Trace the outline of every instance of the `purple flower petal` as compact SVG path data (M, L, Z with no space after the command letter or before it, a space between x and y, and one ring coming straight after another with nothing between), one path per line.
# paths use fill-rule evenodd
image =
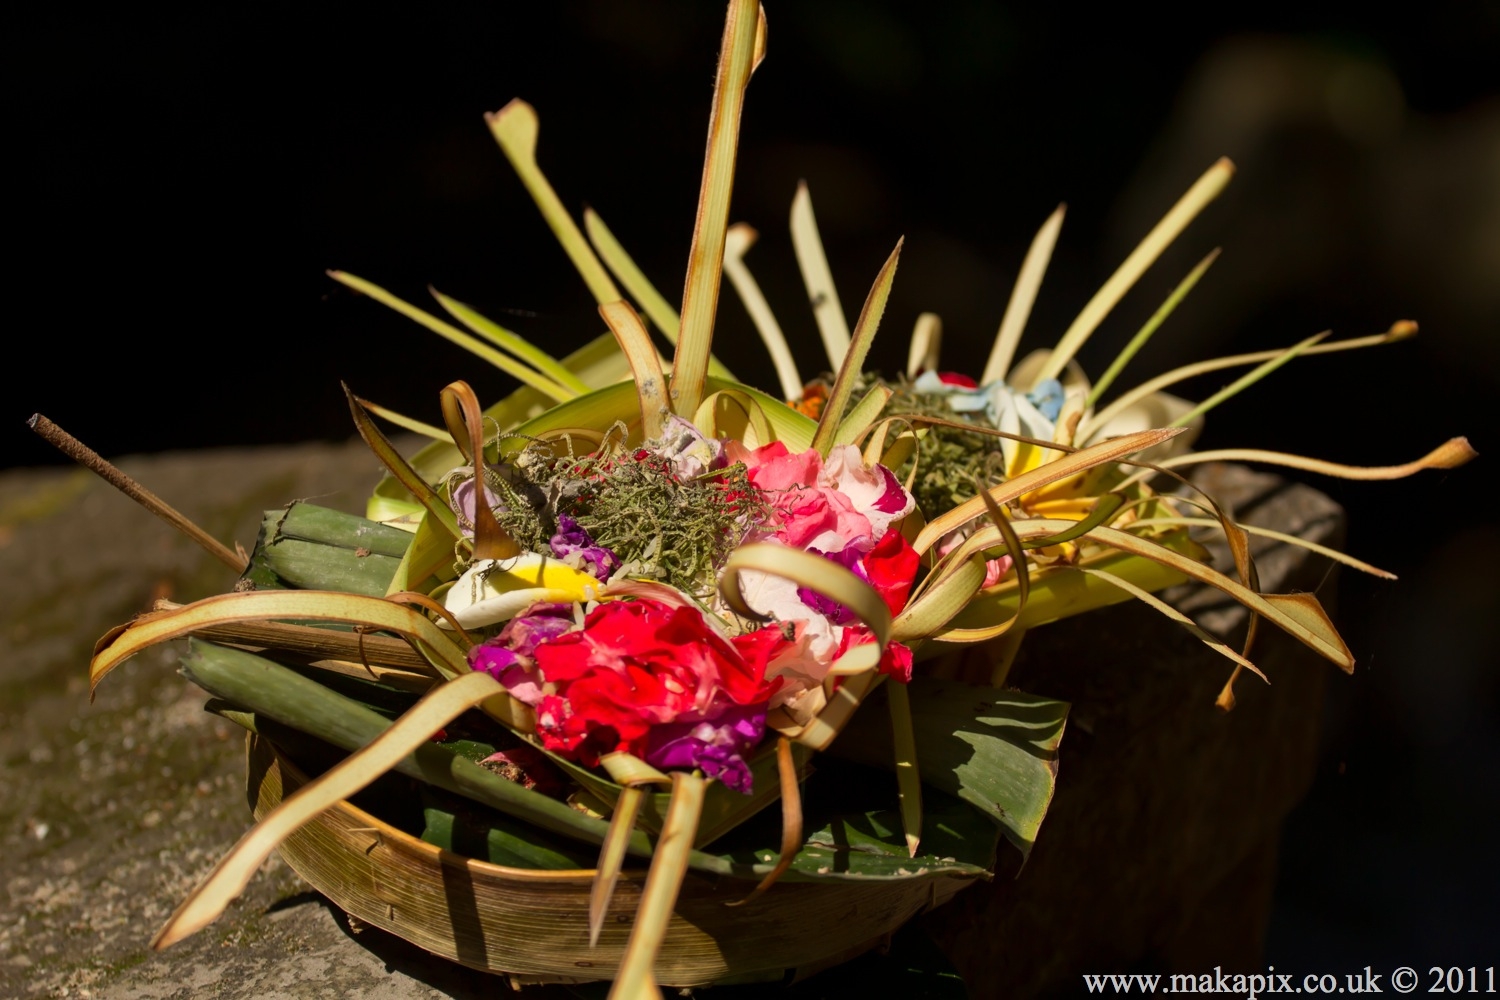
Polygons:
M807 587L799 587L796 594L804 604L836 625L848 625L858 621L858 617L850 608ZM811 553L825 557L849 570L862 580L868 583L868 576L862 565L862 554L852 545L838 552L830 553L817 549L807 549Z
M558 514L558 530L550 540L550 546L554 555L561 559L577 553L585 565L594 576L602 580L608 579L620 566L620 561L612 550L597 545L587 531L573 518L566 514Z
M752 776L742 755L759 743L765 732L765 705L741 706L728 703L709 720L672 723L653 727L649 735L645 760L656 767L671 770L701 769L707 776L718 779L731 789L746 794L751 792Z

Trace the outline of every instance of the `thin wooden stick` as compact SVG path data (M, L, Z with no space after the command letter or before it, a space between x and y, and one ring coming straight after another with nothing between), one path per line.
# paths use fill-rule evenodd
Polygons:
M237 573L243 573L249 564L247 559L214 538L174 508L43 415L36 413L28 421L28 426L40 436L62 452L94 473L157 516L186 535Z

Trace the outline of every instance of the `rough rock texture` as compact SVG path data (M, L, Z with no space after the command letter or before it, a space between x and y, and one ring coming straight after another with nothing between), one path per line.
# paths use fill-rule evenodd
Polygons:
M234 577L221 564L82 470L25 470L0 474L0 874L5 903L0 922L0 995L115 998L479 996L504 988L502 981L431 958L387 934L355 927L275 859L218 923L165 953L151 954L146 944L172 906L246 828L241 733L200 709L204 696L174 673L175 647L141 655L108 677L90 706L85 669L93 640L161 596L187 601L226 589ZM1309 781L1322 686L1331 669L1268 633L1259 657L1275 684L1242 681L1240 708L1226 716L1211 707L1228 665L1152 611L1132 605L1033 632L1012 677L1032 690L1074 701L1054 808L1022 877L971 889L925 920L980 996L1027 995L1071 986L1070 975L1140 964L1201 968L1254 956L1264 919L1280 822ZM357 512L378 471L363 445L246 450L128 459L122 466L219 538L251 544L261 511L298 496ZM1340 511L1318 493L1233 469L1220 469L1215 487L1248 517L1326 541L1340 530ZM1283 545L1261 547L1265 590L1316 589L1329 563ZM1232 628L1237 613L1213 608L1209 595L1187 594L1215 628ZM558 988L539 988L526 996L568 996Z

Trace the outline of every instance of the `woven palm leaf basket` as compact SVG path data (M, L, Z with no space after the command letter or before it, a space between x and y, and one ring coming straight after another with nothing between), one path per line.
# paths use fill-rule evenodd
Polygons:
M745 260L756 233L728 217L742 103L766 45L766 16L754 0L729 3L681 309L673 309L595 213L576 223L538 166L539 117L520 100L487 117L490 130L598 302L607 333L561 360L444 294L430 312L346 272L330 276L512 374L523 387L486 408L461 380L438 392L442 425L420 422L348 392L353 423L387 470L361 518L301 502L267 513L253 552L230 551L133 483L127 491L186 530L241 574L234 591L184 606L165 604L101 638L91 665L92 685L144 647L189 637L182 671L214 697L207 707L248 730L248 797L257 822L157 932L161 949L211 923L273 851L346 912L451 960L527 983L613 980L611 997L659 996L659 988L776 980L846 962L996 869L1001 851L1024 857L1038 838L1054 788L1068 705L1006 686L1011 661L1026 630L1132 597L1175 619L1230 663L1217 708L1229 711L1254 650L1210 635L1155 595L1184 580L1215 587L1347 672L1353 658L1313 595L1260 593L1244 527L1177 471L1202 460L1248 460L1363 478L1388 478L1466 462L1474 452L1459 438L1406 465L1367 470L1271 451L1192 452L1205 413L1294 358L1403 340L1416 326L1203 362L1119 392L1116 378L1213 262L1214 253L1188 274L1097 380L1073 358L1137 279L1232 178L1227 160L1209 166L1048 349L1016 352L1063 221L1060 208L1036 234L983 369L944 371L936 315L916 319L907 371L886 379L863 366L898 271L900 243L881 269L852 325L838 302L805 186L793 198L791 235L829 363L826 374L804 380ZM774 360L780 385L771 393L742 384L710 353L722 279L727 276ZM1164 391L1188 376L1237 367L1244 375L1197 403ZM1189 531L1222 533L1235 565L1217 571ZM392 446L382 422L432 438L410 456ZM1319 550L1359 570L1381 571L1347 555Z

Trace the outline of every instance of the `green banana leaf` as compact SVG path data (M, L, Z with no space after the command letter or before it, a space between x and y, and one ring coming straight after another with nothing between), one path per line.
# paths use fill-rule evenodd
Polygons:
M923 784L962 799L989 817L1011 843L1027 857L1052 798L1057 774L1057 749L1062 737L1069 704L1021 692L965 684L955 681L916 677L909 686L918 768ZM887 713L867 703L829 749L829 754L873 766L892 768ZM928 848L930 815L924 791L923 848ZM885 700L880 690L869 700L874 704Z

